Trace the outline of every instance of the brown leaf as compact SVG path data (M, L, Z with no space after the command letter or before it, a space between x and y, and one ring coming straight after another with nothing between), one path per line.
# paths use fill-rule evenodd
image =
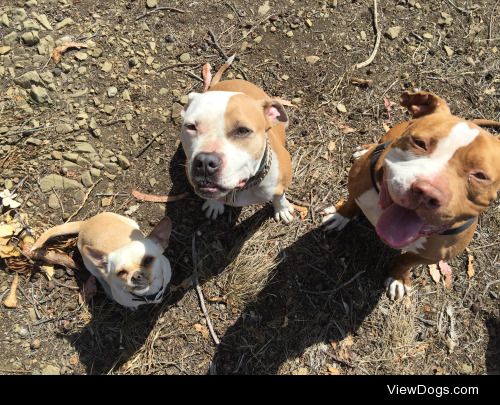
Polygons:
M448 288L448 289L452 287L452 269L445 261L441 261L439 262L439 266L442 276L443 274L443 279L445 287Z
M209 335L209 332L207 327L203 325L199 324L194 324L194 326L195 330L202 334L203 337L207 339L208 339Z
M469 278L471 278L475 275L474 264L473 266L474 260L473 256L469 254L468 257L468 265L467 274Z
M58 64L60 61L62 56L67 50L75 48L78 49L84 48L88 48L88 45L84 43L69 41L70 42L66 42L59 46L53 49L51 57L55 64Z
M327 369L327 374L330 375L340 375L340 370L338 368L330 366L328 366Z
M73 366L75 366L78 362L78 356L75 354L69 357L71 358L68 359L68 363Z
M308 213L308 208L306 207L301 206L294 204L291 205L295 208L294 209L298 211L300 219L303 220L307 217Z
M439 283L441 277L436 264L432 264L428 266L430 275L435 283Z

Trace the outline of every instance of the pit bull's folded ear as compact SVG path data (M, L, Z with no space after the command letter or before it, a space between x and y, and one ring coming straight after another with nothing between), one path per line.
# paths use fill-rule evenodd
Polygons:
M91 261L91 262L102 274L107 274L108 270L107 255L102 251L96 248L92 247L88 245L84 245L82 248L82 254Z
M401 105L407 108L414 118L418 118L425 115L436 113L440 113L451 114L450 110L446 102L441 98L430 92L421 91L416 93L406 92L403 93L401 99Z
M264 111L266 115L273 124L280 122L285 123L285 125L288 125L288 116L282 104L278 100L272 99L264 101L263 105L264 107Z
M153 229L149 235L148 238L152 240L158 244L164 249L168 247L171 234L172 226L172 222L169 217L165 216Z

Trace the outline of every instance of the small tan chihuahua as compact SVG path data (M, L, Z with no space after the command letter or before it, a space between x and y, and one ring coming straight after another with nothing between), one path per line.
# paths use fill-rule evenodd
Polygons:
M48 239L58 236L72 234L78 234L77 245L86 268L99 280L109 297L125 307L137 309L139 305L160 303L171 277L171 266L169 260L162 254L169 242L172 226L171 220L166 216L155 226L148 237L144 237L137 223L131 219L111 212L103 212L85 221L70 222L52 228L43 233L33 246L32 251L41 248Z

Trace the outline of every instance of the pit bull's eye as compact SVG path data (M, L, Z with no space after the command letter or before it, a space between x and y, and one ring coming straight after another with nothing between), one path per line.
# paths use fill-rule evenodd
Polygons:
M412 140L416 147L420 148L421 149L426 151L427 149L427 144L423 140L413 137L412 136Z
M152 256L147 256L143 258L142 263L141 262L142 267L146 267L150 266L153 262L154 261L154 257Z
M197 129L195 124L184 124L185 129L187 129L189 131L196 131Z
M248 128L244 127L238 127L235 132L235 135L239 137L243 137L247 136L253 131Z
M479 172L474 172L470 174L476 179L481 181L485 181L489 180L488 176L483 172L477 171Z
M126 278L128 274L126 270L121 270L116 273L117 277L122 278L122 279Z

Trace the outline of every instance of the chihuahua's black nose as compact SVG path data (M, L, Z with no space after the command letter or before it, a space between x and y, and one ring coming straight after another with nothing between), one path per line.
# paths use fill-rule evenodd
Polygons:
M147 283L146 277L145 277L141 271L138 271L134 273L131 278L132 282L136 285L142 285Z
M197 155L194 159L193 166L194 174L198 176L212 176L218 171L222 164L222 160L219 154L215 153L206 153L202 152Z

